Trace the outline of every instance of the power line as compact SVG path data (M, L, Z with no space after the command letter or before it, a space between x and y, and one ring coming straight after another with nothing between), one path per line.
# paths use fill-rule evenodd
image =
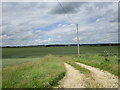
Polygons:
M63 9L69 19L73 24L74 22L69 15L68 15L66 10L58 0L57 1L62 9Z
M77 43L78 49L77 47L78 53L78 58L80 56L79 47L79 37L78 28L78 24L76 24L77 30L77 41L78 45ZM66 10L58 0L57 0L59 4L62 8L71 22L75 24L69 15L68 15Z

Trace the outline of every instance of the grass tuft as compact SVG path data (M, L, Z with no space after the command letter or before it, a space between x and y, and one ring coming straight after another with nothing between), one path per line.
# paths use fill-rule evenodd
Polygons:
M74 67L74 68L78 70L82 73L86 73L84 74L89 73L91 72L89 70L82 67L76 64L74 60L71 58L67 57L63 57L62 60L67 63Z

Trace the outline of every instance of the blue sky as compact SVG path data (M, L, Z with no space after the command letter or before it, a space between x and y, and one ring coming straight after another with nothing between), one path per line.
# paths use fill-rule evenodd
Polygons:
M39 45L46 44L68 44L76 43L76 24L80 25L79 26L79 33L80 43L82 44L105 43L117 43L118 41L118 24L117 20L118 16L118 3L116 2L85 2L87 3L79 2L61 2L61 3L66 10L67 11L67 15L57 2L4 2L2 5L3 10L2 13L2 34L0 37L3 41L2 42L3 46L14 45L36 45L41 44ZM74 22L71 23L71 20L66 16L68 15Z
M47 31L55 29L58 25L59 24L68 24L64 22L66 21L59 21L61 22L54 23L44 27L45 26L41 27L43 26L38 27L34 27L33 30L33 31L38 30L42 30ZM45 18L45 17L44 16L44 18Z

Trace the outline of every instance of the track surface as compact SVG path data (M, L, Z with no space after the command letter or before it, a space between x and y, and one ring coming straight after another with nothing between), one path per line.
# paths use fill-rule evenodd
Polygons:
M60 83L60 87L65 88L85 88L84 85L85 84L83 80L82 80L84 77L84 75L82 74L77 70L73 68L73 67L66 63L64 63L65 67L67 71L66 75Z
M106 71L101 70L97 68L86 65L81 63L76 63L79 65L82 67L83 67L91 71L91 73L92 71L95 79L96 80L100 83L100 84L102 88L118 88L118 77Z
M93 74L89 74L93 76L85 77L87 76L81 73L79 73L81 72L75 69L75 68L70 65L66 63L64 63L65 67L67 72L65 77L60 81L60 83L59 87L62 88L87 88L85 87L90 88L95 88L96 85L98 89L99 88L118 88L118 77L113 75L110 73L106 71L101 70L97 68L93 67L80 63L76 62L76 64L80 65L80 66L85 68L91 71L92 73ZM89 80L87 82L86 84L86 79L91 77L92 77L92 80L87 79ZM93 85L93 87L89 86L91 85L86 85L89 84Z

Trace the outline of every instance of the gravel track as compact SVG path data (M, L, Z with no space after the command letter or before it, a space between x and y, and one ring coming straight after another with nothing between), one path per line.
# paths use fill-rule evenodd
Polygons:
M80 66L85 68L91 71L93 73L89 75L86 75L82 73L80 73L80 71L75 69L75 68L70 65L66 63L64 63L66 70L67 71L65 77L58 83L61 84L57 87L62 88L87 88L85 87L90 88L118 88L118 77L106 71L102 70L101 70L98 68L97 68L90 66L80 63L76 62L76 64L80 65Z
M65 77L60 81L60 86L58 87L63 88L85 88L85 84L83 80L84 76L83 74L82 74L77 70L70 65L66 63L64 63L65 67L67 72Z
M92 71L95 79L96 80L99 82L100 86L100 88L118 88L118 77L106 71L102 70L101 70L98 68L97 68L90 66L80 63L75 62L77 63L76 64L80 65L80 66L85 68L91 71L91 73Z

